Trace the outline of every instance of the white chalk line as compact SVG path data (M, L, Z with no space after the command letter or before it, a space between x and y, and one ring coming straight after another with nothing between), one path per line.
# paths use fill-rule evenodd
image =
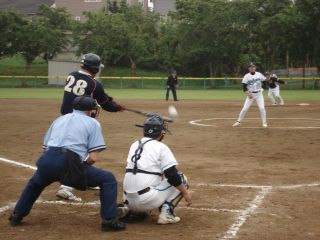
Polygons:
M4 158L0 157L0 161L7 163L11 165L13 165L26 168L29 169L36 170L37 168L31 165L18 162L18 161L11 160Z
M218 127L217 125L213 124L209 124L199 123L204 121L221 120L235 120L235 118L207 118L205 119L201 119L193 120L189 121L189 124L205 127ZM309 126L301 126L285 127L287 126L281 127L274 127L270 126L267 128L278 129L320 129L320 126L311 127ZM292 120L309 121L313 121L317 122L320 121L320 119L308 118L268 118L268 120ZM248 129L260 129L264 127L241 127L239 128ZM245 118L248 120L256 120L260 118L258 118Z
M72 202L59 200L57 201L37 201L37 203L48 204L64 205L83 206L96 206L96 207L100 206L100 201L82 202ZM182 209L194 211L198 211L217 212L223 212L240 213L241 211L242 210L231 209L227 209L223 208L223 209L210 208L206 208L186 207L178 207L178 209Z
M49 204L65 205L84 206L98 206L100 205L100 201L85 202L68 202L59 200L55 201L47 201L37 200L36 203ZM228 212L237 213L241 210L227 209L205 208L197 208L193 207L189 208L186 207L185 209L196 211L220 212ZM0 161L7 163L13 166L17 166L22 167L33 170L36 170L37 168L33 166L28 164L22 163L12 160L7 159L0 157ZM15 204L16 203L10 203L10 204L0 208L0 213L4 212L12 208ZM179 208L184 209L184 206Z
M242 226L246 221L258 208L262 204L263 200L268 193L273 189L293 189L309 187L315 187L320 186L320 182L314 182L316 183L304 184L289 185L277 186L259 185L241 184L219 184L201 183L195 184L195 186L202 187L207 187L218 188L222 187L254 189L258 189L260 190L256 197L252 200L247 208L243 210L224 209L206 208L185 208L190 210L214 212L227 212L238 213L235 221L220 239L231 239L235 238ZM91 202L76 202L54 201L43 201L39 200L38 203L51 204L69 205L82 206L98 206L99 202L95 201ZM10 165L24 167L29 169L36 170L36 167L30 165L7 159L0 157L0 161L10 164ZM4 212L12 208L14 204L12 203L8 205L0 208L0 213ZM183 209L186 207L179 207Z
M259 207L263 202L263 200L272 189L272 187L263 187L259 192L253 200L249 203L248 207L239 213L236 218L235 221L224 234L220 239L222 240L225 239L232 239L236 237L240 229L250 216L252 216L254 213Z
M16 203L11 203L5 206L1 207L0 208L0 213L3 213L11 209L15 204Z
M39 200L35 202L41 204L49 204L60 205L64 205L81 206L100 206L100 201L81 202L64 201L62 200L50 200L42 201L44 200Z
M235 213L239 213L243 210L230 209L222 208L224 209L208 208L204 208L188 207L179 207L179 206L176 208L180 209L184 209L194 211L198 211L215 212L226 212Z
M291 189L309 187L315 187L320 186L320 182L313 182L315 183L306 184L286 185L275 186L269 185L260 185L240 184L222 184L202 183L198 183L194 184L194 186L201 187L222 187L241 188L249 188L256 189L269 188L271 187L275 189ZM37 168L31 165L8 159L0 157L0 161L10 164L10 165L22 167L29 169L36 170Z
M256 189L271 188L271 187L274 189L295 189L299 188L316 187L320 186L320 182L313 182L315 183L305 184L286 185L271 186L273 185L259 185L241 184L218 184L202 183L198 183L193 185L199 187L203 187L220 188L218 187L227 188L237 188Z
M100 205L100 201L81 202L77 202L58 200L37 200L36 203L39 204L59 205L63 205L80 206L86 206L99 207ZM210 208L206 208L200 207L202 208L190 207L178 207L178 209L181 209L193 211L197 211L216 212L222 212L239 213L242 211L240 210L232 209L228 209L222 208L224 209ZM0 213L3 213L11 209L15 206L15 203L11 203L7 205L0 208Z

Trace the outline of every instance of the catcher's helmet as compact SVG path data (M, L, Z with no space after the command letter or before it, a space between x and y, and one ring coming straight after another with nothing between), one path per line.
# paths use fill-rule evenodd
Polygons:
M73 107L75 110L84 111L91 111L93 110L95 112L92 112L91 117L97 117L99 113L100 107L97 102L96 100L89 96L79 96L75 98L73 102Z
M81 59L81 67L89 71L90 73L95 74L99 72L100 68L101 67L105 67L103 66L105 65L101 64L101 60L99 56L95 54L91 53L86 53L88 54L83 55Z
M164 134L168 131L166 124L163 119L159 116L158 115L154 115L150 117L144 122L143 128L144 130L144 136L147 137L154 138L154 139Z

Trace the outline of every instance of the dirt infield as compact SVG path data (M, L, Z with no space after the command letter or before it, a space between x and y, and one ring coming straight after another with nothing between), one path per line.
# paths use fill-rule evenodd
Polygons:
M13 228L8 225L7 219L16 200L33 170L16 166L0 161L0 239L64 239L120 239L241 239L320 239L320 173L320 104L312 101L310 106L297 106L294 101L283 107L267 107L269 129L261 128L257 108L253 106L241 128L231 127L241 108L243 102L182 101L175 104L179 113L179 122L169 125L174 135L169 135L164 139L174 153L180 164L180 168L189 178L194 200L193 208L187 209L183 202L177 212L182 219L181 223L169 226L156 226L157 211L143 223L128 225L128 230L121 233L103 233L99 231L100 223L97 191L78 192L86 204L80 205L68 205L62 202L56 202L55 191L58 185L54 184L44 191L39 202L34 207L30 215L25 218L22 226ZM47 100L2 100L0 102L0 157L25 163L34 166L41 149L44 133L54 118L59 115L59 101ZM135 128L134 124L143 122L144 118L129 112L119 113L108 113L102 112L99 117L109 149L101 154L102 159L97 166L113 171L118 179L120 193L127 152L131 143L141 136L141 129ZM134 108L165 114L169 104L162 101L125 101L124 104Z

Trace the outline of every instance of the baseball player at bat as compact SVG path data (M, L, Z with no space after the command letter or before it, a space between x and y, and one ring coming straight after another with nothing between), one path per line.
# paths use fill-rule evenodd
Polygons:
M266 72L265 75L267 79L268 85L269 87L268 96L273 106L275 106L279 103L280 105L284 105L284 101L282 97L280 95L280 85L278 84L285 84L285 81L279 80L276 74L271 74L268 72Z
M179 222L180 218L173 211L183 197L186 201L189 207L192 203L191 196L187 189L189 188L186 177L181 173L178 172L177 167L178 163L168 146L161 142L168 131L166 124L160 116L156 115L150 117L145 121L143 126L136 125L143 128L144 137L131 145L127 160L126 172L123 184L125 204L133 214L147 214L150 210L159 208L160 212L157 223L160 224L171 224Z
M98 73L103 66L101 63L101 58L97 55L92 53L88 53L83 55L81 59L81 68L79 71L75 71L69 74L67 78L65 87L64 92L63 101L61 107L61 114L64 115L73 112L73 102L76 97L85 95L90 96L96 100L103 110L110 112L121 112L125 110L125 107L115 102L112 97L105 93L103 86L100 82L95 79L96 74ZM61 185L56 194L60 198L68 200L81 201L81 198L78 198L74 193L73 188L67 186Z
M267 126L268 128L266 117L266 113L264 100L263 93L263 89L266 85L266 77L262 74L261 73L256 71L256 66L255 64L251 62L248 67L249 71L244 77L242 81L243 89L243 90L246 95L247 96L243 107L239 115L238 120L233 124L233 128L241 125L241 123L250 107L254 101L257 103L259 109L262 122L262 127L266 128Z

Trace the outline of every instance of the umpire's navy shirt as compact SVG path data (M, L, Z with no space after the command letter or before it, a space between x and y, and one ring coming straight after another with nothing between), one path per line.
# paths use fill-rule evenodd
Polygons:
M73 112L62 116L55 120L50 127L45 135L43 147L45 148L50 147L63 147L72 151L76 153L81 156L84 161L89 152L97 151L101 151L107 148L106 147L102 133L100 123L95 119L86 115L83 111L74 110Z

